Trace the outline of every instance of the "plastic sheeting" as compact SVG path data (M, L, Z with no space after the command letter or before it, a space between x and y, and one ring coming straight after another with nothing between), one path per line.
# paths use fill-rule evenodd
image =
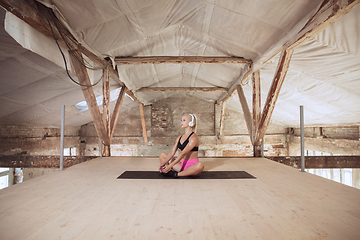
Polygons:
M252 59L256 69L298 32L317 9L322 0L305 0L299 1L273 0L269 1L181 0L122 1L106 0L99 1L77 0L42 0L41 2L54 9L59 17L79 41L100 57L137 56L238 56ZM305 105L305 125L352 125L360 123L359 94L359 59L360 11L358 7L313 39L296 50L291 61L290 68L279 97L272 119L274 123L286 126L297 126L299 122L299 105ZM19 72L14 73L21 83L15 85L7 80L3 83L14 89L1 95L1 99L8 102L8 113L0 118L0 122L33 123L35 119L42 119L41 124L54 124L54 120L50 117L55 111L60 114L60 106L66 102L70 107L84 100L78 89L69 82L61 69L50 70L34 69L28 61L22 69L33 77L28 79L34 83L24 81ZM223 87L228 88L241 79L246 69L246 65L222 64L169 64L153 65L128 65L118 66L120 79L132 90L148 87ZM263 105L277 65L277 57L261 67L262 99ZM178 93L137 93L137 97L146 104L175 95ZM192 93L193 96L214 102L221 97L222 93ZM236 93L228 102L227 107L242 112ZM40 50L35 50L31 43L29 49L60 65L59 61L48 56ZM13 67L11 61L18 61L13 57L4 56L1 65ZM252 95L250 83L244 87L250 108ZM74 119L80 115L89 114L85 111L81 112L73 106ZM79 117L79 121L74 120L74 124L90 122L91 118L84 120ZM36 90L50 91L43 96L36 96ZM96 96L101 96L101 90L95 87ZM36 34L32 32L27 37L35 39ZM57 50L49 45L49 52ZM17 113L11 113L12 108L17 109ZM28 107L29 103L34 107L31 111ZM27 108L28 112L18 110Z
M360 125L360 119L360 8L358 7L311 40L295 50L289 69L280 93L272 118L273 122L286 126L295 126L299 125L300 105L304 105L305 117L305 124L308 126L321 126ZM264 106L268 91L276 68L278 56L261 69L262 99L262 106ZM237 95L229 101L228 106L238 111L242 111ZM244 88L250 109L252 102L252 92L251 81Z
M65 121L67 126L80 126L92 121L89 111L82 111L74 106L78 103L84 101L83 93L80 87L71 82L63 68L53 63L54 62L64 66L61 56L57 47L51 40L44 38L43 34L38 34L22 21L9 14L8 15L13 21L7 23L7 29L22 45L17 42L5 32L4 28L0 28L0 70L1 76L0 99L1 103L0 108L0 124L25 125L52 127L59 127L61 120L61 105L66 105L66 117ZM88 71L93 81L101 76L101 71ZM134 102L125 97L123 107L125 109L133 106ZM102 95L102 83L93 88L97 96ZM0 17L1 25L4 26L5 11L0 9ZM112 80L111 89L118 93L119 85ZM49 57L52 61L47 60L43 57Z

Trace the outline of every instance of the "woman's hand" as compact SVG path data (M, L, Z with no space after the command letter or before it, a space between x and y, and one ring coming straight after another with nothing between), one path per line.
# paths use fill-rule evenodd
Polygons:
M166 165L168 166L163 166L162 172L165 173L169 172L172 168L172 166L170 165Z

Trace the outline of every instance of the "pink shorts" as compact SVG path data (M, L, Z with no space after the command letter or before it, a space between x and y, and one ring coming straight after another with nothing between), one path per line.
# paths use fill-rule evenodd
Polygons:
M190 159L186 160L183 160L181 164L181 170L179 171L183 171L185 170L189 167L193 165L197 162L199 162L199 159Z

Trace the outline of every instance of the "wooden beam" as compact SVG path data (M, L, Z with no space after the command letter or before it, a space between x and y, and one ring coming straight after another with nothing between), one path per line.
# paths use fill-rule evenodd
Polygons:
M248 78L252 75L253 71L252 67L250 67L248 71L244 74L240 80L241 81L235 81L232 86L228 89L227 93L222 96L218 99L217 103L222 103L226 102L234 95L236 90L237 90L237 86L239 85L243 86L246 82Z
M117 122L121 107L125 94L125 93L127 90L128 89L124 86L123 86L120 91L115 107L111 118L110 127L111 131L110 132L110 142L111 142Z
M325 0L319 10L315 14L307 23L303 29L291 40L285 44L284 48L290 49L294 49L302 44L306 42L321 32L344 16L351 11L356 7L360 5L360 0Z
M291 58L294 50L293 49L289 50L283 50L280 57L276 71L270 88L268 94L261 117L257 131L254 144L253 145L259 146L263 140L264 136L272 115L272 113L275 107L275 104L277 100L288 69L289 67Z
M253 138L253 142L255 142L255 138L257 129L260 121L261 113L261 94L260 75L260 70L256 71L252 74L252 81L253 93L252 104L253 112L252 110L253 117L252 121L253 123L252 134Z
M220 123L218 137L219 140L222 139L223 133L223 129L225 114L225 107L226 103L225 102L220 105L222 105L221 110Z
M296 35L282 46L279 50L275 52L272 56L262 63L262 65L266 63L280 52L285 49L295 49L306 42L311 39L344 16L351 11L356 7L360 5L360 0L324 0L318 11L314 15Z
M126 88L126 94L135 101L139 103L141 103L140 99L139 101L138 99L134 94L133 92Z
M139 109L140 113L141 121L143 132L144 142L147 143L148 141L146 127L144 112L143 108L143 104L141 103L139 103Z
M45 168L59 168L60 160L60 156L40 155L42 156L36 155L9 155L5 156L0 156L0 167L21 168L21 167L38 168L38 167ZM96 156L63 156L63 164L64 168L66 168L74 165L80 163L96 158Z
M121 85L119 86L125 86L125 85L120 79L117 71L113 68L112 64L110 64L106 61L102 59L101 59L97 56L84 47L79 44L78 45L78 49L86 56L92 61L99 66L100 66L103 68L110 66L109 69L110 76L118 83Z
M56 38L59 44L63 47L67 49L68 48L61 36L52 20L57 17L51 12L51 10L35 0L25 0L21 1L17 0L0 0L0 5L6 10L10 12L46 36L55 41L53 36L47 19L49 20ZM108 62L102 59L87 49L79 43L77 41L66 27L59 21L57 21L57 24L63 33L63 35L69 36L71 39L67 43L73 49L77 49L81 52L97 65L103 68L107 66ZM116 71L112 68L109 69L112 78L122 86L125 84L120 81L119 77Z
M101 115L96 99L93 89L90 87L91 83L88 75L87 70L84 65L85 64L82 55L79 51L75 50L77 57L76 59L70 52L70 57L72 65L74 69L79 82L83 85L88 85L86 86L81 86L81 87L94 124L95 128L102 143L106 145L110 145L110 140L108 136L104 125L102 119Z
M137 90L134 92L227 92L227 90L226 88L218 87L145 87Z
M260 64L263 65L279 53L285 49L294 49L309 40L328 27L334 23L342 17L351 11L356 7L360 5L360 0L331 0L324 0L324 1L321 7L307 23L301 31L297 34L283 46L278 50L268 59ZM253 72L253 69L250 69L244 76L241 81L235 80L232 85L229 89L227 94L220 97L217 101L217 103L225 102L229 100L233 95L235 91L238 84L244 85Z
M360 156L305 156L305 168L360 168ZM267 158L280 163L297 168L301 168L301 156L270 156L265 158Z
M220 57L212 56L214 57L208 56L150 56L148 57L116 57L115 60L116 64L120 65L127 64L166 64L164 63L171 64L177 64L200 63L211 63L220 64L224 63L231 64L251 64L252 62L251 60L240 57Z
M246 122L246 123L248 130L251 142L253 143L252 130L253 126L252 125L252 116L248 106L247 101L244 94L243 89L239 84L237 87L237 90L239 98L243 111Z
M109 66L107 66L103 71L103 121L105 128L106 133L109 139L110 139L110 129L111 131L110 124L110 77ZM102 156L106 157L110 156L110 145L107 145L103 144L103 151Z

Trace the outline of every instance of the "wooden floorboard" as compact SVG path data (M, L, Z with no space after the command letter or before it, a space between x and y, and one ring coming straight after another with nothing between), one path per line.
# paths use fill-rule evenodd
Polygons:
M360 239L360 190L307 173L303 173L294 168L262 158L207 158L202 160L205 164L205 171L245 171L253 175L257 179L233 179L229 180L195 179L116 179L123 171L152 171L157 169L158 163L155 158L129 157L110 157L96 159L76 165L65 170L47 174L8 188L0 190L0 239L164 239L350 239Z

